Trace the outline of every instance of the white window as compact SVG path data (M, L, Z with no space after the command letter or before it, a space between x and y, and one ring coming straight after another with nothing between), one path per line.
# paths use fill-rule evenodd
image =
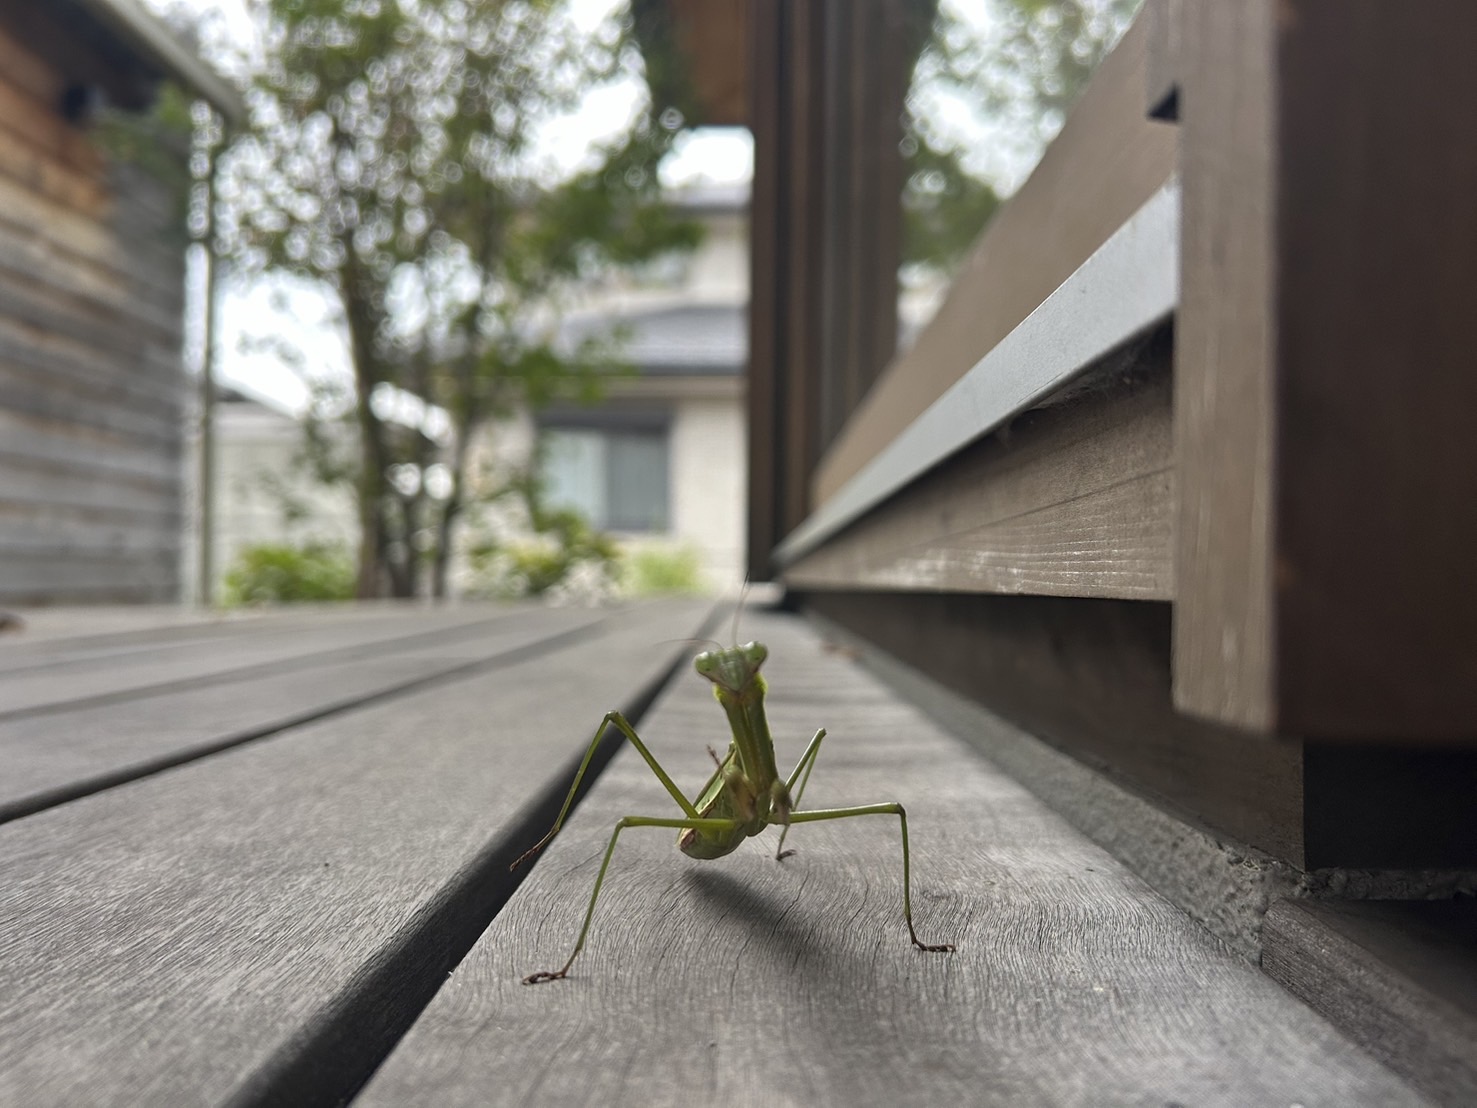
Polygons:
M636 532L665 532L669 526L668 434L666 429L549 426L544 429L542 473L547 505L575 509L588 518L596 528Z

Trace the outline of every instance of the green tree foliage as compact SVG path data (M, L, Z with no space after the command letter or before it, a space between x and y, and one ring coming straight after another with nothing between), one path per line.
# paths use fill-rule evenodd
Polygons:
M590 342L572 351L555 344L552 308L562 290L606 268L695 244L695 228L669 217L659 201L655 169L673 136L646 112L589 168L568 181L552 182L530 156L536 125L573 105L590 86L640 65L621 25L608 24L592 37L580 35L555 0L257 0L256 11L265 33L266 64L250 96L253 125L234 145L222 177L229 222L221 227L229 252L248 266L286 270L332 288L342 304L354 376L352 412L357 453L347 474L355 484L361 524L358 595L413 595L428 564L436 594L443 593L458 520L470 502L485 494L469 481L473 438L495 418L563 396L590 398L621 364L613 345ZM406 408L444 414L448 428L403 417ZM450 482L424 479L438 463Z
M983 31L961 18L955 6L941 4L915 68L905 139L904 261L949 268L959 260L1002 201L996 187L925 107L917 90L943 91L991 119L997 132L1009 135L1019 157L1035 158L1060 128L1068 110L1133 17L1143 0L988 0Z

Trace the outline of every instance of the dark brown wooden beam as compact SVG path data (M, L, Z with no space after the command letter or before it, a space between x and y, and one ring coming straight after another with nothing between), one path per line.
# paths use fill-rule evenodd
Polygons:
M934 7L929 0L877 0L861 5L830 0L755 0L750 9L750 123L755 139L754 189L751 211L751 300L749 573L757 579L771 576L770 552L812 509L810 487L821 453L890 359L896 344L896 311L901 219L901 119L907 80Z
M1181 45L1182 304L1177 323L1176 384L1179 491L1175 691L1181 709L1243 727L1326 737L1469 742L1477 733L1477 594L1468 581L1477 537L1477 465L1473 465L1471 415L1477 408L1477 315L1477 123L1465 106L1477 101L1477 71L1467 54L1477 31L1477 6L1455 0L1412 8L1370 0L1184 0Z

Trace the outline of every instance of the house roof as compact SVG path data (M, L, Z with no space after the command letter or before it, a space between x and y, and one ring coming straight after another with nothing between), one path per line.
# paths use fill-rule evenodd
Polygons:
M92 17L156 78L169 78L179 82L195 95L207 101L232 122L240 122L245 116L244 102L239 92L201 59L198 54L137 0L71 0L77 7Z
M746 368L748 348L746 305L736 304L692 304L638 311L595 313L565 319L559 330L560 342L571 347L585 339L608 336L621 326L629 332L621 347L622 356L646 376L705 375L716 376L741 374Z

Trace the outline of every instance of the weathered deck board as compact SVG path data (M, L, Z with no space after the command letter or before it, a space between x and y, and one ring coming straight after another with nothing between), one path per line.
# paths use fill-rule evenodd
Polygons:
M212 637L238 633L248 627L293 627L305 624L380 617L395 613L410 615L423 610L417 602L395 601L382 602L363 601L346 604L295 605L287 608L244 608L221 611L169 605L109 605L21 608L16 612L23 625L0 634L0 672L45 661L88 656L145 647L171 638Z
M1348 1032L1357 1041L1444 1106L1477 1104L1477 945L1477 904L1468 896L1429 902L1385 902L1279 901L1266 913L1262 967L1276 980Z
M668 814L674 807L636 755L622 750L576 816L355 1103L364 1108L412 1103L605 1105L942 1104L1418 1104L1419 1096L1036 801L786 617L750 616L746 632L770 644L770 713L787 767L818 724L832 729L804 802L807 808L900 798L911 812L917 925L925 941L955 941L956 955L915 953L902 926L897 826L888 816L798 827L788 842L801 853L777 865L772 832L719 863L692 862L675 853L670 833L635 830L622 836L586 951L570 980L525 988L523 974L559 965L567 954L612 825L623 813ZM710 772L705 742L721 742L723 721L701 681L689 674L660 699L641 730L680 784L693 785Z
M74 710L79 704L199 686L211 680L235 679L345 661L386 650L403 649L436 641L438 637L463 635L468 626L504 618L504 609L469 607L425 612L395 613L367 617L325 612L287 622L250 623L210 637L196 634L156 641L146 650L109 651L84 657L65 657L0 672L0 719L41 712Z
M422 685L521 660L531 650L552 650L602 619L599 611L525 609L490 618L487 610L474 623L427 628L423 622L404 621L398 637L355 649L297 660L285 671L262 674L254 670L200 686L171 686L165 692L0 721L0 752L8 768L0 783L0 823L145 774Z
M19 820L0 829L0 1104L217 1103L232 1097L289 1100L334 1099L383 1052L507 893L497 885L518 845L506 840L547 788L608 707L622 705L660 675L680 648L668 641L696 633L707 605L680 601L618 614L558 653L319 722Z

